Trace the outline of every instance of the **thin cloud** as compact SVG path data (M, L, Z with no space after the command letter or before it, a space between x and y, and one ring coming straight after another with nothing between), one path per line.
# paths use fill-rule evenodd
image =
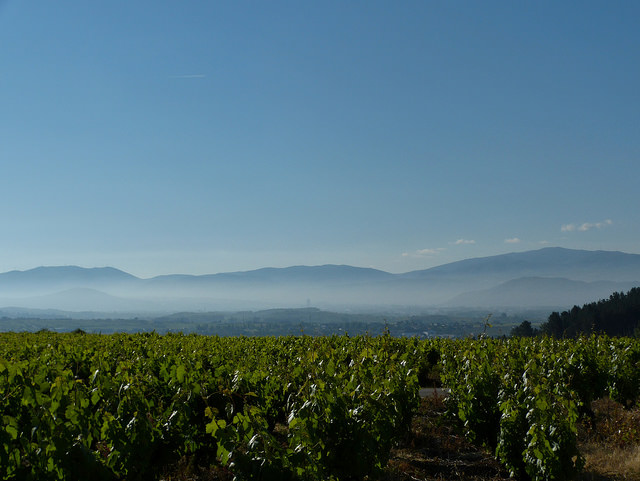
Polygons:
M444 248L428 248L417 250L411 253L407 252L402 253L402 257L429 257L437 255L441 252L447 249Z
M584 223L579 225L573 224L566 224L561 226L561 232L571 232L576 231L585 232L595 228L596 229L601 229L605 227L613 224L613 220L608 219L602 222L592 223Z
M442 248L436 248L434 249L429 248L425 249L422 249L415 252L419 255L436 255L442 251L446 249Z
M505 243L510 244L516 244L521 242L521 239L517 238L519 237L515 237L513 238L509 238L504 240Z
M188 74L184 75L174 75L170 76L170 78L177 79L199 79L206 78L206 74Z
M475 240L471 240L461 238L452 243L455 245L460 245L475 244L476 242Z
M613 224L613 222L609 219L608 219L603 222L593 223L584 223L580 226L578 230L581 231L587 231L593 228L601 229L602 228Z

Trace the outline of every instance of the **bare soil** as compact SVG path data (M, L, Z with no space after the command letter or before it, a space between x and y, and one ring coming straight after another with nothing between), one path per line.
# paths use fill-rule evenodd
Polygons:
M422 399L421 407L413 420L411 433L392 454L386 473L385 481L434 481L439 480L500 481L510 479L508 473L491 454L467 441L454 421L445 417L445 408L442 396L429 396Z

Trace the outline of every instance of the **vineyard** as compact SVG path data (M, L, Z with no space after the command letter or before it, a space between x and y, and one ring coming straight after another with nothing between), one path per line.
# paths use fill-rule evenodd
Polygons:
M640 340L591 336L577 340L530 339L428 340L382 336L224 338L192 335L124 334L104 335L41 333L0 333L0 473L3 479L58 479L133 480L160 479L179 463L208 467L222 479L255 480L358 480L382 478L394 445L405 437L420 403L419 386L440 381L451 390L446 402L448 414L458 419L469 439L491 450L514 478L537 480L570 479L580 472L584 460L576 441L578 424L593 419L592 401L606 397L632 408L640 401Z

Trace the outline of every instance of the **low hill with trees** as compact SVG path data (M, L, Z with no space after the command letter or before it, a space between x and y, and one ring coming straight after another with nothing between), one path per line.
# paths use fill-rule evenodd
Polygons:
M607 299L583 305L582 307L575 306L571 309L560 313L555 311L549 316L548 321L541 326L541 333L556 337L575 337L581 334L598 333L603 333L614 336L640 336L640 287L636 287L625 293L615 292Z

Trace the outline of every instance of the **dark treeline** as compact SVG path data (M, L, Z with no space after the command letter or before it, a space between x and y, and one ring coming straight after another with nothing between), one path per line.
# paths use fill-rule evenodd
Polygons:
M575 306L570 310L560 313L554 312L549 316L548 321L541 326L541 333L556 337L575 337L582 334L602 333L614 336L632 336L640 334L640 288L635 287L627 293L615 292L608 299L586 304L581 307Z

